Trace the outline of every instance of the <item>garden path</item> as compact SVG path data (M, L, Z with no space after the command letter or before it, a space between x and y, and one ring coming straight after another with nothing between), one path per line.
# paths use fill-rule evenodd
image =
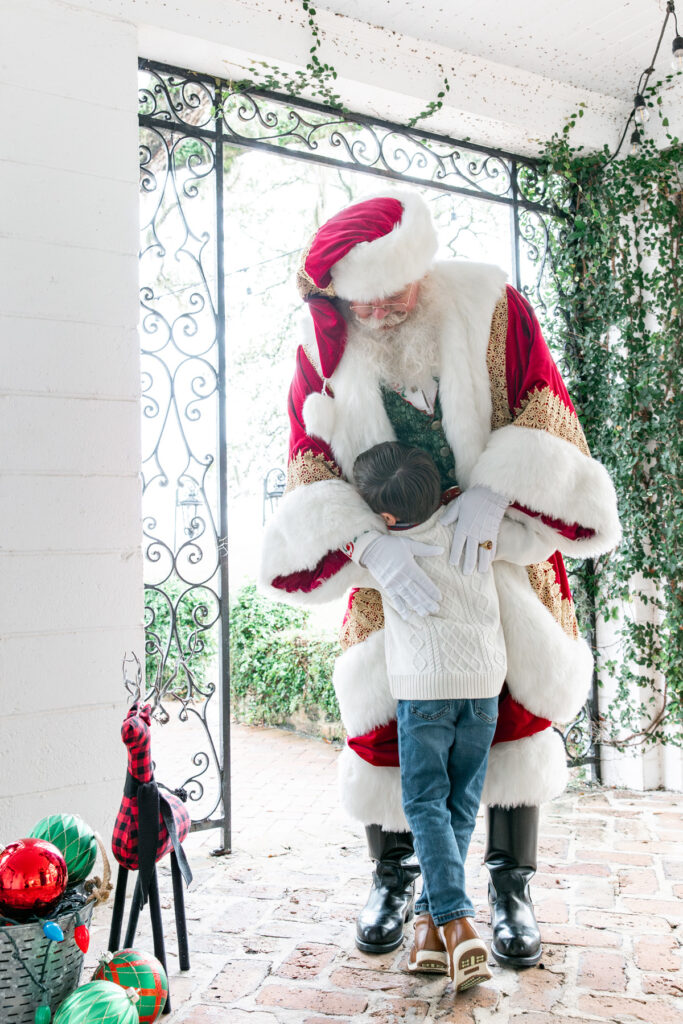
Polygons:
M543 810L540 849L541 867L532 888L544 939L544 955L539 967L518 974L493 966L494 981L455 998L445 980L405 974L406 946L389 955L371 958L355 951L352 923L368 887L370 873L362 831L339 811L336 788L337 747L283 730L233 726L234 853L213 859L209 854L218 843L218 832L191 835L187 846L196 880L187 896L192 971L185 975L178 972L167 866L163 866L161 883L173 1001L169 1024L487 1024L584 1024L589 1021L683 1024L683 988L679 950L683 888L683 825L675 793L589 789L575 783L565 796ZM480 867L484 828L479 818L469 858L469 882L483 935L489 936L485 906L485 870ZM106 947L110 909L98 910L84 978L95 964L98 951ZM147 914L135 945L151 950Z

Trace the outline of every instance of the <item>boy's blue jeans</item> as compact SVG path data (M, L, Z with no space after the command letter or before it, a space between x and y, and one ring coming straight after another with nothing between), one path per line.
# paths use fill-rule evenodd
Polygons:
M437 925L453 919L475 914L465 890L465 861L477 814L498 713L498 697L489 698L438 700L399 700L397 712L403 807L412 832L423 879L422 893L415 907L416 914L429 912Z

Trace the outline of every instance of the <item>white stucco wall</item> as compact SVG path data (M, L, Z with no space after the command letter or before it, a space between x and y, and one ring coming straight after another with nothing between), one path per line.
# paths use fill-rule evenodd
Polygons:
M601 749L602 780L605 785L642 790L663 788L683 792L683 749L673 744L646 744L631 741L621 750L604 743ZM619 707L618 686L604 669L604 662L623 660L623 644L619 636L623 623L630 620L642 623L659 621L660 615L652 603L644 604L635 598L630 602L617 604L617 618L607 620L599 614L596 621L597 661L602 681L598 696L599 712L607 718L609 705ZM629 737L639 728L647 728L662 708L663 703L654 703L640 723L617 731L617 738L622 739ZM661 693L663 688L662 675L651 671L646 674L652 679L654 693ZM638 691L633 695L636 701L645 700L650 694ZM646 591L653 588L640 578L637 585ZM643 671L635 665L634 671ZM670 728L668 732L673 736L674 730Z
M137 36L134 26L62 4L13 0L3 3L3 43L0 56L0 116L2 120L0 262L0 435L2 439L0 494L0 683L2 691L0 731L0 843L22 836L43 814L67 809L80 814L108 838L120 795L126 759L118 731L125 706L120 667L125 649L143 653L140 518L137 305L137 165L136 84Z

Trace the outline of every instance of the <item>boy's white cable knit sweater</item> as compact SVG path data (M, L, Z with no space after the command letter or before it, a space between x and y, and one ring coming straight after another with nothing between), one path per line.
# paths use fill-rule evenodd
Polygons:
M393 698L407 700L486 698L499 695L506 673L506 654L493 571L465 576L459 568L448 563L454 527L439 523L440 509L423 523L401 532L401 536L443 547L443 553L437 556L417 558L418 563L441 591L442 599L438 613L421 617L413 613L408 620L402 619L385 597L385 644L390 687Z

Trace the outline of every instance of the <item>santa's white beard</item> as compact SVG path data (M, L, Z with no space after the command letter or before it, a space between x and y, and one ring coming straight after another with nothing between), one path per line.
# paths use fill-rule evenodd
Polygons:
M439 366L440 315L437 290L428 276L420 284L417 303L405 321L397 325L381 330L382 320L367 324L360 321L351 313L347 313L348 325L347 346L362 352L363 358L377 374L383 383L391 387L424 387L430 384Z

